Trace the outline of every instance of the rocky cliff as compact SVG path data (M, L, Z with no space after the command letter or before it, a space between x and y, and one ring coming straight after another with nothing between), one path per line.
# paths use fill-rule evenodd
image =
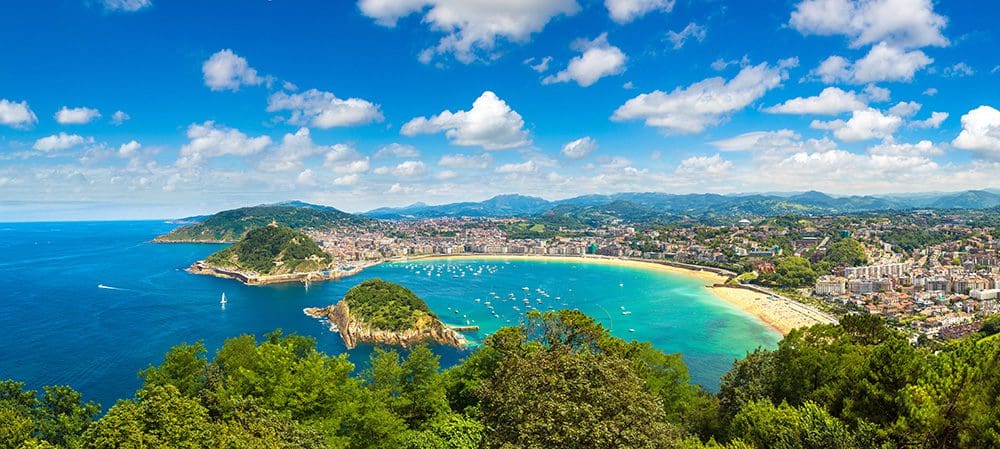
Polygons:
M381 343L406 347L414 344L431 342L463 348L467 345L466 339L459 333L449 328L439 320L428 316L418 322L410 328L400 331L391 331L373 328L357 317L351 315L349 306L345 300L341 300L337 304L321 308L310 308L304 309L304 313L315 318L328 320L331 324L331 330L339 332L349 350L355 348L359 342Z

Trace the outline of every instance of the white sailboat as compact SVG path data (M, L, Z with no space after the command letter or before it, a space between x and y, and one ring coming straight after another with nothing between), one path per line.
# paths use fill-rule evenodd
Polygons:
M225 293L223 292L221 297L220 304L224 306L227 304L227 301Z

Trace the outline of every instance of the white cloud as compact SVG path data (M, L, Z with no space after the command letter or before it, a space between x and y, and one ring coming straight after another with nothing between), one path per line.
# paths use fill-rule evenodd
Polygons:
M309 186L316 186L318 183L316 176L313 170L308 168L303 170L297 175L296 180L298 184Z
M597 142L589 136L577 139L566 144L562 147L561 152L567 158L579 160L584 158L591 154L598 146Z
M903 119L894 115L884 115L881 111L871 108L863 110L854 111L850 119L846 121L842 120L824 121L814 120L810 126L815 129L831 130L838 139L847 142L854 142L879 138L888 138L902 125Z
M36 150L46 152L57 150L62 150L93 141L92 139L85 138L79 135L61 132L58 134L49 136L38 139L32 147Z
M730 170L733 166L731 161L723 159L719 153L712 156L694 156L681 161L675 171L679 174L692 175L720 175L725 173Z
M152 6L152 0L103 0L102 2L106 10L113 11L133 12Z
M868 149L869 154L878 155L900 157L917 157L938 156L943 154L944 150L926 139L915 144L906 143L884 142Z
M798 97L777 105L764 109L765 112L779 114L806 114L833 115L865 108L867 105L859 95L852 91L848 92L835 87L827 87L818 96L808 97Z
M923 91L923 95L930 96L935 96L939 92L937 88L930 87Z
M214 121L207 121L202 124L193 124L188 127L187 134L189 142L181 147L177 165L183 167L189 167L198 165L211 158L229 155L236 156L246 156L258 153L271 144L271 138L267 136L250 137L238 130L220 125L216 125Z
M468 63L477 59L480 53L485 52L489 58L495 57L494 50L499 38L518 43L527 42L532 34L541 31L549 21L560 15L572 15L579 11L580 7L575 0L535 0L531 1L485 0L470 1L466 0L359 0L358 5L362 13L384 26L393 27L400 18L416 13L423 16L421 22L427 24L430 29L444 33L437 45L422 51L421 62L430 62L434 55L452 54L461 62Z
M37 123L37 117L31 109L26 101L16 102L5 99L0 99L0 124L18 129L25 129Z
M324 129L335 127L340 127L362 125L384 120L380 107L366 100L357 98L340 99L330 92L320 91L315 88L301 93L276 92L269 97L267 111L272 112L287 110L292 112L287 122L295 125L308 126Z
M960 149L983 152L993 157L1000 157L1000 111L990 106L983 105L970 111L961 117L961 121L963 129L957 137L952 142L953 146Z
M591 41L584 39L579 39L571 46L582 54L571 59L566 69L542 79L543 84L559 83L573 81L583 87L590 86L603 77L620 74L625 71L626 55L618 48L609 44L607 40L607 33L603 33Z
M118 155L123 158L131 158L137 155L138 150L141 148L141 144L135 140L131 140L130 142L121 145L118 151Z
M605 5L612 20L621 24L627 23L648 13L659 10L665 12L670 12L675 4L675 0L605 0Z
M928 46L949 46L949 40L943 36L942 31L948 23L946 18L934 12L934 6L931 0L802 0L797 6L790 19L790 25L804 35L843 35L851 39L851 46L857 48L878 42L885 41L902 48L918 48Z
M946 77L962 77L971 76L975 74L975 70L970 66L962 61L951 66L945 68L943 75Z
M452 144L460 146L479 146L488 150L497 150L521 147L529 145L531 141L524 127L524 119L491 91L485 91L474 102L470 110L453 112L446 110L432 117L420 117L412 119L401 127L401 134L408 136L444 132Z
M113 125L118 126L131 119L131 117L126 113L120 110L118 110L112 115L111 122Z
M553 58L550 56L546 56L541 59L538 63L535 63L535 58L529 58L523 62L527 65L533 70L539 73L543 73L547 71L549 67L549 65Z
M501 165L495 169L495 173L510 174L527 174L536 173L538 170L538 164L534 161L529 160L521 163L510 163Z
M63 106L54 116L55 120L60 124L66 125L69 124L86 124L102 116L97 109L82 107L70 108Z
M265 171L278 171L301 170L305 159L322 154L330 149L313 143L309 129L302 127L294 133L286 133L283 137L280 145L270 151L260 160L258 167Z
M472 156L461 154L453 154L451 155L444 155L439 159L438 164L440 166L456 169L484 169L488 167L492 161L492 157L488 154L482 154L478 156Z
M326 148L323 166L331 169L335 174L354 174L367 172L370 168L370 161L352 146L345 144L336 144Z
M374 155L374 159L403 158L415 158L421 156L419 151L415 146L396 143L391 143L380 148Z
M907 118L911 117L921 110L922 105L914 101L907 102L899 102L888 110L888 114L903 118Z
M679 32L672 31L668 31L667 38L673 43L673 47L675 50L683 47L687 40L692 38L700 42L704 40L707 34L707 29L693 22L692 22Z
M924 129L931 128L936 129L940 127L943 122L951 115L946 112L932 112L931 116L925 120L915 121L910 123L911 127Z
M451 170L446 170L439 172L434 175L435 179L440 180L448 180L456 178L460 175L456 172Z
M224 49L215 53L203 63L202 68L205 85L214 91L228 90L237 91L242 85L259 85L265 82L265 78L259 76L256 70L250 67L246 59L237 55L230 49Z
M910 82L918 71L931 64L933 60L920 50L905 51L882 42L872 47L867 55L853 63L840 56L832 56L823 61L812 73L820 78L824 82L830 84L840 81L848 83L859 84L887 81Z
M336 185L353 185L357 183L360 178L359 174L348 174L350 175L345 175L334 179L333 182Z
M796 140L801 138L800 134L788 129L784 129L776 131L758 131L745 133L734 137L722 140L711 142L711 144L724 151L744 151L753 150L761 148L763 143L767 142L774 143L778 145L787 145Z
M422 161L412 160L401 162L390 171L393 176L401 178L413 178L422 176L427 173L427 167Z
M870 101L879 102L885 102L890 100L891 96L891 91L887 88L883 88L873 84L869 84L864 88L864 92Z
M744 68L732 79L728 81L720 77L710 78L683 88L679 87L669 94L658 90L640 95L629 100L614 112L611 120L620 121L643 119L648 126L656 127L670 133L698 133L704 131L707 127L719 124L730 114L740 110L759 99L768 91L780 85L787 77L787 68L797 65L797 59L782 60L778 65L773 67L766 63Z

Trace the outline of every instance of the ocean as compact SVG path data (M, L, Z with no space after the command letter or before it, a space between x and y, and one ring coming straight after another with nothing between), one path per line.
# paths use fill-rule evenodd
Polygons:
M544 310L576 307L601 322L620 338L648 341L661 350L681 353L694 381L714 392L733 361L758 346L775 347L781 335L751 316L713 296L698 279L639 268L557 261L451 259L383 264L355 276L331 282L250 287L231 280L188 274L184 268L224 246L208 244L154 244L151 239L177 226L158 221L115 222L0 223L0 378L23 381L35 390L44 385L70 385L107 409L118 399L130 397L140 385L139 370L161 362L164 354L173 345L203 341L211 355L228 338L248 333L260 337L276 329L315 337L319 348L330 354L345 353L362 370L373 348L363 345L348 352L337 334L328 331L325 323L303 315L302 308L335 304L350 287L375 276L413 289L447 324L478 325L481 331L465 334L475 344L502 326L516 324L528 307ZM454 348L434 347L444 366L454 365L469 353ZM224 308L218 303L223 292L229 301Z

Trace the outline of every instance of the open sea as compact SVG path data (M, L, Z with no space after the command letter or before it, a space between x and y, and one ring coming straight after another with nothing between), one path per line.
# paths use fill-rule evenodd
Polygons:
M140 385L139 370L162 361L163 354L177 343L203 341L212 354L225 339L243 334L261 336L277 328L315 337L321 350L334 355L347 351L338 335L327 330L327 325L303 314L302 308L336 303L351 286L374 276L406 286L422 297L447 324L479 325L482 329L465 335L475 344L504 325L517 324L529 306L540 310L576 308L596 318L617 337L647 341L665 352L681 352L695 382L714 391L733 361L758 346L774 347L781 336L753 317L713 296L697 279L647 269L558 261L472 259L407 262L379 265L353 277L331 282L252 287L231 280L188 274L183 269L224 246L204 244L153 244L150 240L176 226L158 221L122 222L0 223L0 379L13 378L36 390L45 385L70 385L107 409L118 399L130 397ZM454 348L435 347L445 367L457 363L468 353ZM347 355L361 369L366 365L372 347L360 346ZM229 303L223 308L218 301L224 292Z

